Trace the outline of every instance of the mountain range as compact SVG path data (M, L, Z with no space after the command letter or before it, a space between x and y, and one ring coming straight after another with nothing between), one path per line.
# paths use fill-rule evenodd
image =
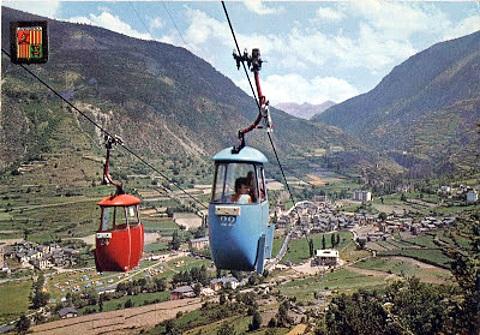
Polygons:
M338 127L370 146L389 156L416 174L425 175L432 173L447 173L459 170L479 169L478 158L479 139L476 126L480 118L480 31L470 35L437 44L411 57L396 67L372 90L343 102L312 118Z
M295 103L294 102L282 103L277 104L276 107L296 117L309 120L312 116L321 114L323 112L336 104L335 102L328 100L320 104L312 104L305 102L301 104Z
M254 121L257 111L254 100L208 63L183 48L155 41L146 41L133 38L101 28L46 19L2 6L2 48L10 50L9 23L16 20L47 20L49 28L49 60L46 64L28 66L36 73L105 128L122 137L126 143L150 157L204 157L212 154L224 147L237 144L236 131ZM90 141L97 145L102 142L102 137L77 114L65 114L63 103L2 55L2 73L3 77L0 143L0 166L6 167L19 160L27 160L46 152L53 153L52 142L58 133L69 134L86 133ZM327 149L331 146L341 147L345 151L357 151L363 147L359 142L335 127L294 117L278 109L271 108L274 125L274 138L280 154L302 155L308 150ZM254 145L270 155L272 150L265 134L259 131L247 136L247 143ZM224 57L232 57L227 51Z
M236 144L236 131L252 122L258 112L254 100L207 62L183 48L155 41L139 40L98 27L50 20L2 6L2 48L10 50L9 23L18 20L47 20L49 27L49 61L42 65L30 65L29 68L109 131L122 137L127 144L150 159L182 159L203 160L222 148ZM312 121L301 119L284 112L283 108L300 117L307 117L312 111L325 105L281 105L271 109L274 123L274 139L281 158L288 160L315 155L320 152L328 152L328 165L358 171L375 170L377 177L409 171L412 176L423 177L477 167L478 137L474 129L480 114L480 31L458 39L437 44L415 55L396 67L371 91L335 105L312 117ZM2 55L2 105L0 119L0 169L46 155L62 155L67 148L72 156L97 154L103 140L101 134L27 74ZM264 132L257 131L247 137L247 142L263 151L273 160L272 150Z

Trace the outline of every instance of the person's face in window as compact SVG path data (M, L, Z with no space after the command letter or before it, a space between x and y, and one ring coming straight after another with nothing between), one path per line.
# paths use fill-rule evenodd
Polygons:
M250 190L250 186L248 185L242 184L240 187L240 194L249 194Z

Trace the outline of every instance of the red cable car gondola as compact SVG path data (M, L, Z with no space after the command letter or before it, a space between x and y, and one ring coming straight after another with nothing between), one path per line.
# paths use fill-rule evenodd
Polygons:
M101 216L100 225L96 235L96 239L95 260L97 271L101 272L106 271L128 271L137 266L143 254L144 242L144 227L139 218L138 207L141 201L139 198L124 193L121 183L112 179L109 172L109 162L110 154L113 144L121 143L118 138L107 137L106 145L107 149L107 155L104 167L103 180L105 184L113 184L117 189L115 194L111 196L103 198L98 204L101 209Z

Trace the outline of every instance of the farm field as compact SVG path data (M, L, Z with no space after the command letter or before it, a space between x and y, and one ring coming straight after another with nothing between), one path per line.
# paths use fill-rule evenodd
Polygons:
M402 250L395 250L379 252L377 255L380 256L401 256L408 257L419 260L419 261L438 266L448 269L451 259L444 254L441 250L437 249L430 249L426 250L418 249L406 249Z
M382 271L388 273L395 274L402 277L412 277L414 276L425 282L438 283L443 283L451 280L451 275L449 271L444 269L438 268L427 264L421 263L409 258L397 257L377 257L360 261L352 266L357 268Z
M400 256L409 257L430 264L448 269L451 259L444 253L442 243L449 245L452 247L467 247L469 243L467 239L454 233L446 235L446 230L439 230L434 233L424 234L410 238L381 241L369 242L368 247L377 251L377 256Z
M345 269L341 269L333 272L327 272L322 276L318 276L310 277L305 279L293 280L279 286L280 293L290 297L295 297L301 301L314 301L314 292L323 292L336 289L340 292L352 292L359 288L370 288L382 286L386 284L385 277L380 277L364 275Z
M171 294L167 291L163 292L147 293L142 293L134 295L127 295L117 299L103 301L103 311L106 312L123 309L126 302L130 299L133 304L133 307L137 307L149 304L154 301L159 302L163 302L169 300ZM84 307L79 310L81 314L85 314L86 311L94 309L99 312L98 305L94 306L88 306Z
M147 217L143 217L142 220L146 232L158 232L162 234L162 235L166 235L171 236L174 230L178 230L181 228L176 224L175 224L171 218L163 218Z
M237 334L245 333L254 334L264 334L267 330L266 328L251 332L248 331L248 326L252 318L251 316L239 315L233 316L217 321L211 322L201 310L194 310L175 319L175 325L180 329L190 329L182 333L188 335L202 334L207 335L216 335L222 324L226 323L234 327ZM147 333L151 335L157 334L161 334L164 329L164 327L159 326L151 330ZM290 330L286 328L275 328L277 334L281 335L286 333Z
M32 280L27 280L25 281L18 281L6 283L0 285L0 295L1 299L0 308L0 323L15 319L27 311L30 304L30 294L32 290Z
M147 244L144 247L144 251L147 252L157 253L160 252L167 252L168 248L168 244L167 243L159 242L153 242L155 243Z

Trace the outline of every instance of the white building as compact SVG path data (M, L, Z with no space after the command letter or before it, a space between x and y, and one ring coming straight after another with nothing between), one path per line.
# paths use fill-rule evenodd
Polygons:
M372 195L370 191L367 191L357 190L353 192L353 200L357 201L366 202L371 201L372 199Z
M474 190L471 190L467 192L466 199L467 203L474 203L478 201L478 192Z
M316 250L315 253L315 257L313 261L313 265L328 266L335 266L338 262L339 258L339 254L338 250L332 249L324 249L322 250Z

